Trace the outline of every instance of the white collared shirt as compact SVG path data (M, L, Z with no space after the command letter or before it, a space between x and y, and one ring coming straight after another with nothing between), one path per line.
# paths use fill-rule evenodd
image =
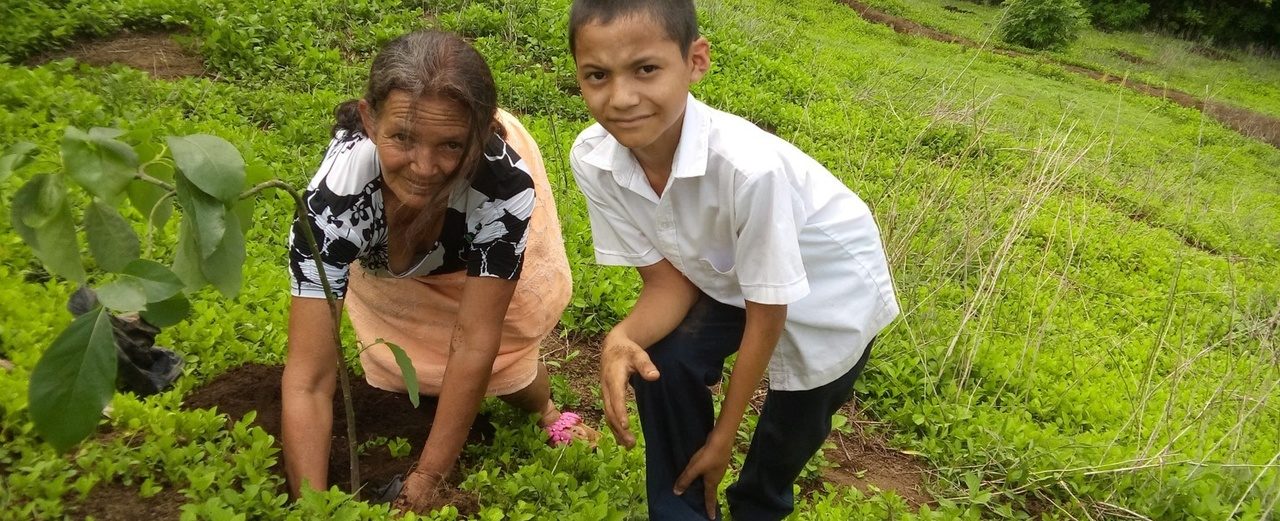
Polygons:
M742 118L706 106L689 95L670 179L659 198L633 155L597 123L580 133L571 151L571 164L577 182L587 200L598 264L645 267L666 258L704 293L723 303L745 309L745 301L788 305L786 325L769 365L770 388L782 390L809 390L833 381L856 365L868 342L900 313L879 232L867 205L820 164L789 143L762 130Z

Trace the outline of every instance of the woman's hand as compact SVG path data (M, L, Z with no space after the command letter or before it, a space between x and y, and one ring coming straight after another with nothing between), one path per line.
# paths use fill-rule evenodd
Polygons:
M441 499L443 499L443 487L446 486L442 475L429 472L419 469L415 469L405 478L403 488L391 506L402 511L424 514L443 506Z
M706 511L709 519L715 519L718 508L717 500L718 488L726 472L732 453L732 440L725 441L714 430L707 440L706 444L695 453L686 467L676 481L673 490L676 495L683 495L689 486L698 478L702 478L704 485L704 495Z
M628 381L631 375L638 374L647 381L655 381L660 377L659 372L645 351L636 343L620 335L610 334L606 338L601 357L600 377L606 418L609 426L620 444L628 448L634 447L636 440L634 434L630 432L626 396Z

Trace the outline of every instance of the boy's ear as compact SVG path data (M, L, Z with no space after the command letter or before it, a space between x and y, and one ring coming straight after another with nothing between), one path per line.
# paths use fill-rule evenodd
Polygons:
M696 83L702 78L709 69L711 62L709 54L710 44L706 38L701 36L690 45L688 54L688 58L691 68L691 76L690 83Z
M376 120L373 116L371 107L366 99L361 98L358 102L357 106L361 119L362 125L365 131L365 135L372 139L375 137L376 131Z

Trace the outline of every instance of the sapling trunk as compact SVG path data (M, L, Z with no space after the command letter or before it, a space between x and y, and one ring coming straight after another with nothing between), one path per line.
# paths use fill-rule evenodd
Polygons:
M350 472L350 487L352 494L357 494L362 482L359 469L354 410L351 387L340 335L341 318L336 299L329 282L321 260L321 253L309 223L300 227L305 241L312 254L331 315L333 337L338 348L337 367L339 382L342 393L346 425L347 448L349 452ZM272 180L257 185L242 194L241 199L246 198L268 188L277 188L288 193L294 200L296 213L299 219L310 219L302 196L291 185L279 180Z

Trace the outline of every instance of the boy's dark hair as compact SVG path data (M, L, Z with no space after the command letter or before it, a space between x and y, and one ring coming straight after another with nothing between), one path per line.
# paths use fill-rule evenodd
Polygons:
M699 36L696 9L692 0L574 0L571 7L569 22L569 45L571 53L576 57L576 35L581 28L592 23L608 24L618 18L639 15L648 16L662 27L670 39L680 46L682 57L686 57L691 45Z

